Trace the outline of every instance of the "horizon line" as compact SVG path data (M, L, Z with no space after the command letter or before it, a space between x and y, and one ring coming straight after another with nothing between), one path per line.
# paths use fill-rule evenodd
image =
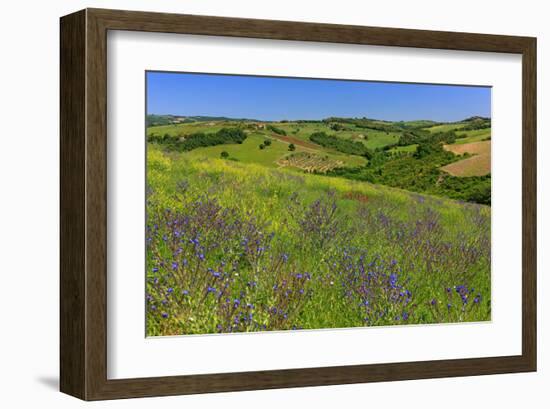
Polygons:
M365 119L375 121L390 122L388 123L403 122L428 121L436 123L453 123L462 122L468 119L473 118L492 119L491 116L479 115L471 115L459 120L449 121L441 121L425 118L421 118L410 120L390 120L365 116L329 116L315 119L311 118L289 119L285 118L277 119L264 119L248 117L234 117L223 115L204 115L202 114L196 115L176 114L170 113L146 113L146 116L152 115L161 116L169 116L187 118L199 117L206 118L223 118L235 120L260 121L263 122L280 122L285 121L289 122L304 121L323 121L330 118L343 119Z

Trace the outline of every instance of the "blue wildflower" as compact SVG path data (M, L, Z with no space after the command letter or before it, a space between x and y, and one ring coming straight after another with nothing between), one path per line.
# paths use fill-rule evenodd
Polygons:
M389 283L392 289L393 288L397 288L397 275L395 273L391 273L389 279Z

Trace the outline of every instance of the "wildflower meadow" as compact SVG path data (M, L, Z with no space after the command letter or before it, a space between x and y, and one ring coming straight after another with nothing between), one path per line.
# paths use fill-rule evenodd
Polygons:
M146 287L146 327L148 336L203 334L375 326L469 322L491 320L491 268L490 206L417 193L362 181L302 172L298 169L270 167L221 158L164 150L157 144L149 143L147 156Z

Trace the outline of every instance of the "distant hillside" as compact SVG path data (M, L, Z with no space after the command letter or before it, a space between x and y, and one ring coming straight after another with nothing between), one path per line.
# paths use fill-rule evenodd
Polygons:
M396 122L396 124L402 127L407 129L414 128L426 128L434 126L441 124L441 122L437 122L432 120L415 120L413 121L402 121Z
M299 123L320 123L349 124L359 128L370 129L384 131L394 131L402 129L416 129L429 128L439 126L449 128L449 125L459 124L466 125L460 127L466 130L489 128L491 124L491 118L480 116L472 116L459 121L451 122L440 122L426 119L406 121L390 121L364 117L329 117L318 120L307 119L293 120L270 121L251 118L237 118L221 116L187 116L168 114L151 114L147 116L147 126L156 126L185 123L218 121L233 122L275 122L290 123L294 122Z
M489 121L492 119L488 117L477 116L473 116L468 118L467 118L459 122L467 122L484 121Z
M219 116L183 116L167 114L165 115L149 114L151 115L147 115L147 126L157 126L175 124L184 123L201 122L220 121L233 122L231 121L238 122L246 121L253 122L267 122L265 121L259 121L255 119L243 118L234 118Z

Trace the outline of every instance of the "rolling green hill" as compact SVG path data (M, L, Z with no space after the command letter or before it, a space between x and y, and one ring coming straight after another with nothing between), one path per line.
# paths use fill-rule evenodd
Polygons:
M146 127L149 142L166 150L186 150L187 157L205 160L222 158L231 161L311 173L324 173L337 177L360 180L468 201L472 201L486 204L490 203L490 178L470 178L471 175L485 175L490 166L490 152L482 158L465 160L478 152L444 147L491 140L490 118L474 117L451 123L444 123L426 120L390 122L367 118L344 118L332 117L321 120L267 121L201 116L164 116L152 115L147 119L158 124ZM221 132L241 132L244 137L243 141L224 140L213 136ZM205 138L203 146L184 147L193 139ZM458 165L449 166L460 161Z

